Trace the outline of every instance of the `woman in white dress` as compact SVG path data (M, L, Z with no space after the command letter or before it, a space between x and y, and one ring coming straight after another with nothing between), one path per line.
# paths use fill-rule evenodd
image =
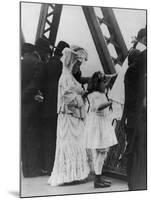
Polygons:
M47 183L52 186L56 186L75 181L83 180L88 177L89 171L89 167L87 161L86 151L83 146L83 142L84 120L85 107L83 98L84 92L79 82L78 83L72 74L73 67L80 67L81 63L87 60L87 52L83 48L76 46L71 46L71 48L65 48L63 52L63 69L62 74L59 81L58 90L58 115L57 134L56 151L55 156L55 160L52 173Z

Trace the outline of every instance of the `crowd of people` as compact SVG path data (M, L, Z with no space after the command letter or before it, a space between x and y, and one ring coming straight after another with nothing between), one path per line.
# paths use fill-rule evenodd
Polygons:
M82 47L74 45L70 45L61 40L56 47L50 48L49 42L43 38L39 38L34 45L26 43L22 46L21 73L21 165L24 177L33 177L45 175L49 175L48 183L52 186L57 186L75 181L85 180L89 175L91 168L88 159L89 155L87 151L91 151L93 170L95 175L94 184L94 188L102 188L112 186L110 180L106 180L102 175L103 165L110 147L118 144L114 128L112 125L110 115L112 103L116 103L121 105L123 109L121 121L121 126L124 126L126 133L127 146L124 154L127 158L127 173L129 190L142 189L146 189L146 158L147 154L146 149L146 61L146 47L142 51L137 49L138 44L146 45L146 28L139 30L134 47L129 51L125 62L123 62L128 64L123 69L120 90L118 86L120 74L107 75L100 71L96 72L90 77L82 77L80 66L89 59L88 52ZM107 95L109 81L116 76L116 80L110 92L110 95ZM123 102L117 101L122 97L117 98L116 94L122 95Z

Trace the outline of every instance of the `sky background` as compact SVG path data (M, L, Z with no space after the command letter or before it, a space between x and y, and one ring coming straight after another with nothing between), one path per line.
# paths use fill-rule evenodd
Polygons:
M57 37L56 44L61 40L67 41L70 45L73 44L80 45L88 51L89 57L88 62L84 64L81 68L84 76L91 76L94 71L99 70L103 70L96 49L84 15L80 6L63 6ZM132 36L136 36L138 31L146 25L146 12L143 10L119 9L115 8L117 9L113 9L115 15L121 31L127 47L129 49L131 46L131 42ZM41 4L29 3L22 3L21 10L21 25L24 36L26 42L34 43L37 29L37 25L38 23ZM106 27L101 26L102 31L106 36L108 33ZM116 54L113 47L110 45L109 50L112 55ZM96 14L97 12L99 16L99 8L95 8Z

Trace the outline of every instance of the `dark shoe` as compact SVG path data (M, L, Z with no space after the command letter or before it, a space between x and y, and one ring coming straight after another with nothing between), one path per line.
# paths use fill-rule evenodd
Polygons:
M112 186L110 185L112 184L110 184L103 182L94 182L94 188L104 188Z
M40 175L43 176L44 176L48 175L48 171L47 170L43 170L42 168Z
M112 185L106 182L101 179L101 175L96 175L95 177L94 184L94 188L102 188L109 187Z
M103 176L100 176L100 178L102 181L111 185L113 183L111 181L107 179Z

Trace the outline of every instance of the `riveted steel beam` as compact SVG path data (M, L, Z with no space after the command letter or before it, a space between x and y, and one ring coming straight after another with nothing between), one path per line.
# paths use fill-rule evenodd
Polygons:
M90 31L92 35L93 40L95 44L99 57L103 67L105 73L115 73L114 64L109 53L105 39L100 28L100 25L96 15L93 7L85 6L82 7L87 21Z
M124 61L128 51L124 40L119 26L113 11L112 8L101 8L106 24L110 33L110 34L114 36L111 42L114 46L118 55L123 55L120 58L120 62L122 63ZM110 24L110 26L107 25L108 24ZM117 45L114 45L115 44Z
M42 4L40 14L38 26L37 30L36 39L36 40L41 37L46 39L49 40L50 43L53 47L55 44L56 38L59 24L60 20L60 18L62 10L62 5L58 4ZM50 16L52 16L51 20L50 17ZM46 26L47 23L47 28Z

